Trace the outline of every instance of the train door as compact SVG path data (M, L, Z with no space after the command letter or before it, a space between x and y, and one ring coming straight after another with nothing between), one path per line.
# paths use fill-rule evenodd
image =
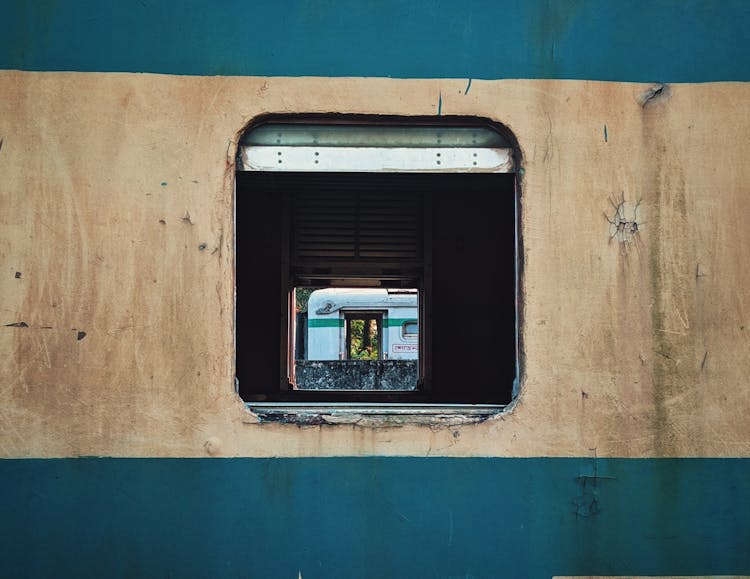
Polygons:
M384 319L387 319L387 311L353 311L344 313L344 345L345 359L354 360L381 360L385 358L387 350L384 349L383 340L384 336L383 331Z

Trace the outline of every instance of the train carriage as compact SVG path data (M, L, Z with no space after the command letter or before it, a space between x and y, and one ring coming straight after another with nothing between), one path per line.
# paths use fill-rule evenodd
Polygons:
M308 303L307 330L308 360L335 360L363 356L373 359L412 360L418 359L418 290L398 290L359 288L330 288L316 290L310 295ZM352 344L353 327L357 331L357 326L373 334L370 346L361 346L362 337L358 347Z
M533 577L750 577L749 227L750 12L744 0L523 1L242 2L10 2L0 22L0 577Z

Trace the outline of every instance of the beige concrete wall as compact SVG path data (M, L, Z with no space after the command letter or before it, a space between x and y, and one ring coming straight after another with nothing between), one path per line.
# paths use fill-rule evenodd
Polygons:
M474 81L465 96L466 80L423 80L189 77L136 74L1 73L0 78L0 354L0 456L293 456L382 454L471 456L750 456L750 303L748 253L750 249L750 84L673 85L643 105L648 85L573 81ZM521 396L514 410L486 423L448 428L414 426L379 428L345 425L317 427L256 423L233 391L232 166L239 133L257 115L269 112L334 112L435 115L441 97L443 114L481 115L506 123L516 134L523 152L524 321L525 375ZM637 202L639 231L621 243L612 224L618 199L625 199L623 218L632 222Z

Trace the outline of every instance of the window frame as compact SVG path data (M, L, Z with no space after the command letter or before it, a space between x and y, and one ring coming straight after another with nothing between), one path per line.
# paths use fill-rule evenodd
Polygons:
M432 258L432 243L424 242L424 266L417 284L411 286L419 288L419 351L420 381L417 392L399 392L394 395L381 392L371 394L364 391L336 391L333 397L326 391L295 390L292 398L282 395L273 401L250 400L246 403L253 408L284 408L294 404L326 406L331 404L352 405L360 408L371 407L370 411L411 408L415 411L428 408L457 408L465 410L469 405L478 411L482 409L501 410L507 404L488 404L467 402L451 403L430 402L429 397L432 361L430 320L431 322L432 276L431 268ZM518 393L522 370L520 325L522 300L520 300L522 280L520 258L522 251L520 231L521 165L520 149L512 133L504 126L491 120L472 117L390 117L358 115L270 115L253 121L242 133L245 134L266 123L282 122L292 124L340 124L387 125L395 122L407 126L467 126L491 129L504 137L513 151L515 211L513 222L515 233L514 259L515 306L515 375L510 398L514 401ZM280 375L293 376L294 353L290 340L294 318L293 297L286 299L286 311L281 320ZM285 217L282 235L282 261L281 265L282 287L288 296L293 296L294 285L289 286L289 246L291 235L289 219ZM425 204L424 239L432 239L430 201ZM384 351L382 322L377 330L381 334L379 348ZM286 386L288 392L291 385L288 378L280 391ZM290 215L289 206L284 206L284 216Z
M401 324L401 329L400 334L402 339L407 340L417 340L419 335L419 319L413 320L407 320ZM417 324L417 332L408 332L406 327L413 324Z

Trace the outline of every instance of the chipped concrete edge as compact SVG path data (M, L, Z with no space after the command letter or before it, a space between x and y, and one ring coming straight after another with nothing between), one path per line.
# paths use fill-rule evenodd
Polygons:
M404 406L394 407L386 405L378 406L373 405L361 406L354 405L337 407L330 405L287 405L283 404L265 405L246 403L247 412L261 423L278 423L295 424L299 426L325 426L346 425L371 428L387 428L420 425L435 428L446 428L462 425L477 424L496 418L506 412L508 406L498 405L488 405L477 408L471 406L450 408L429 405L419 406ZM255 423L248 420L246 423Z

